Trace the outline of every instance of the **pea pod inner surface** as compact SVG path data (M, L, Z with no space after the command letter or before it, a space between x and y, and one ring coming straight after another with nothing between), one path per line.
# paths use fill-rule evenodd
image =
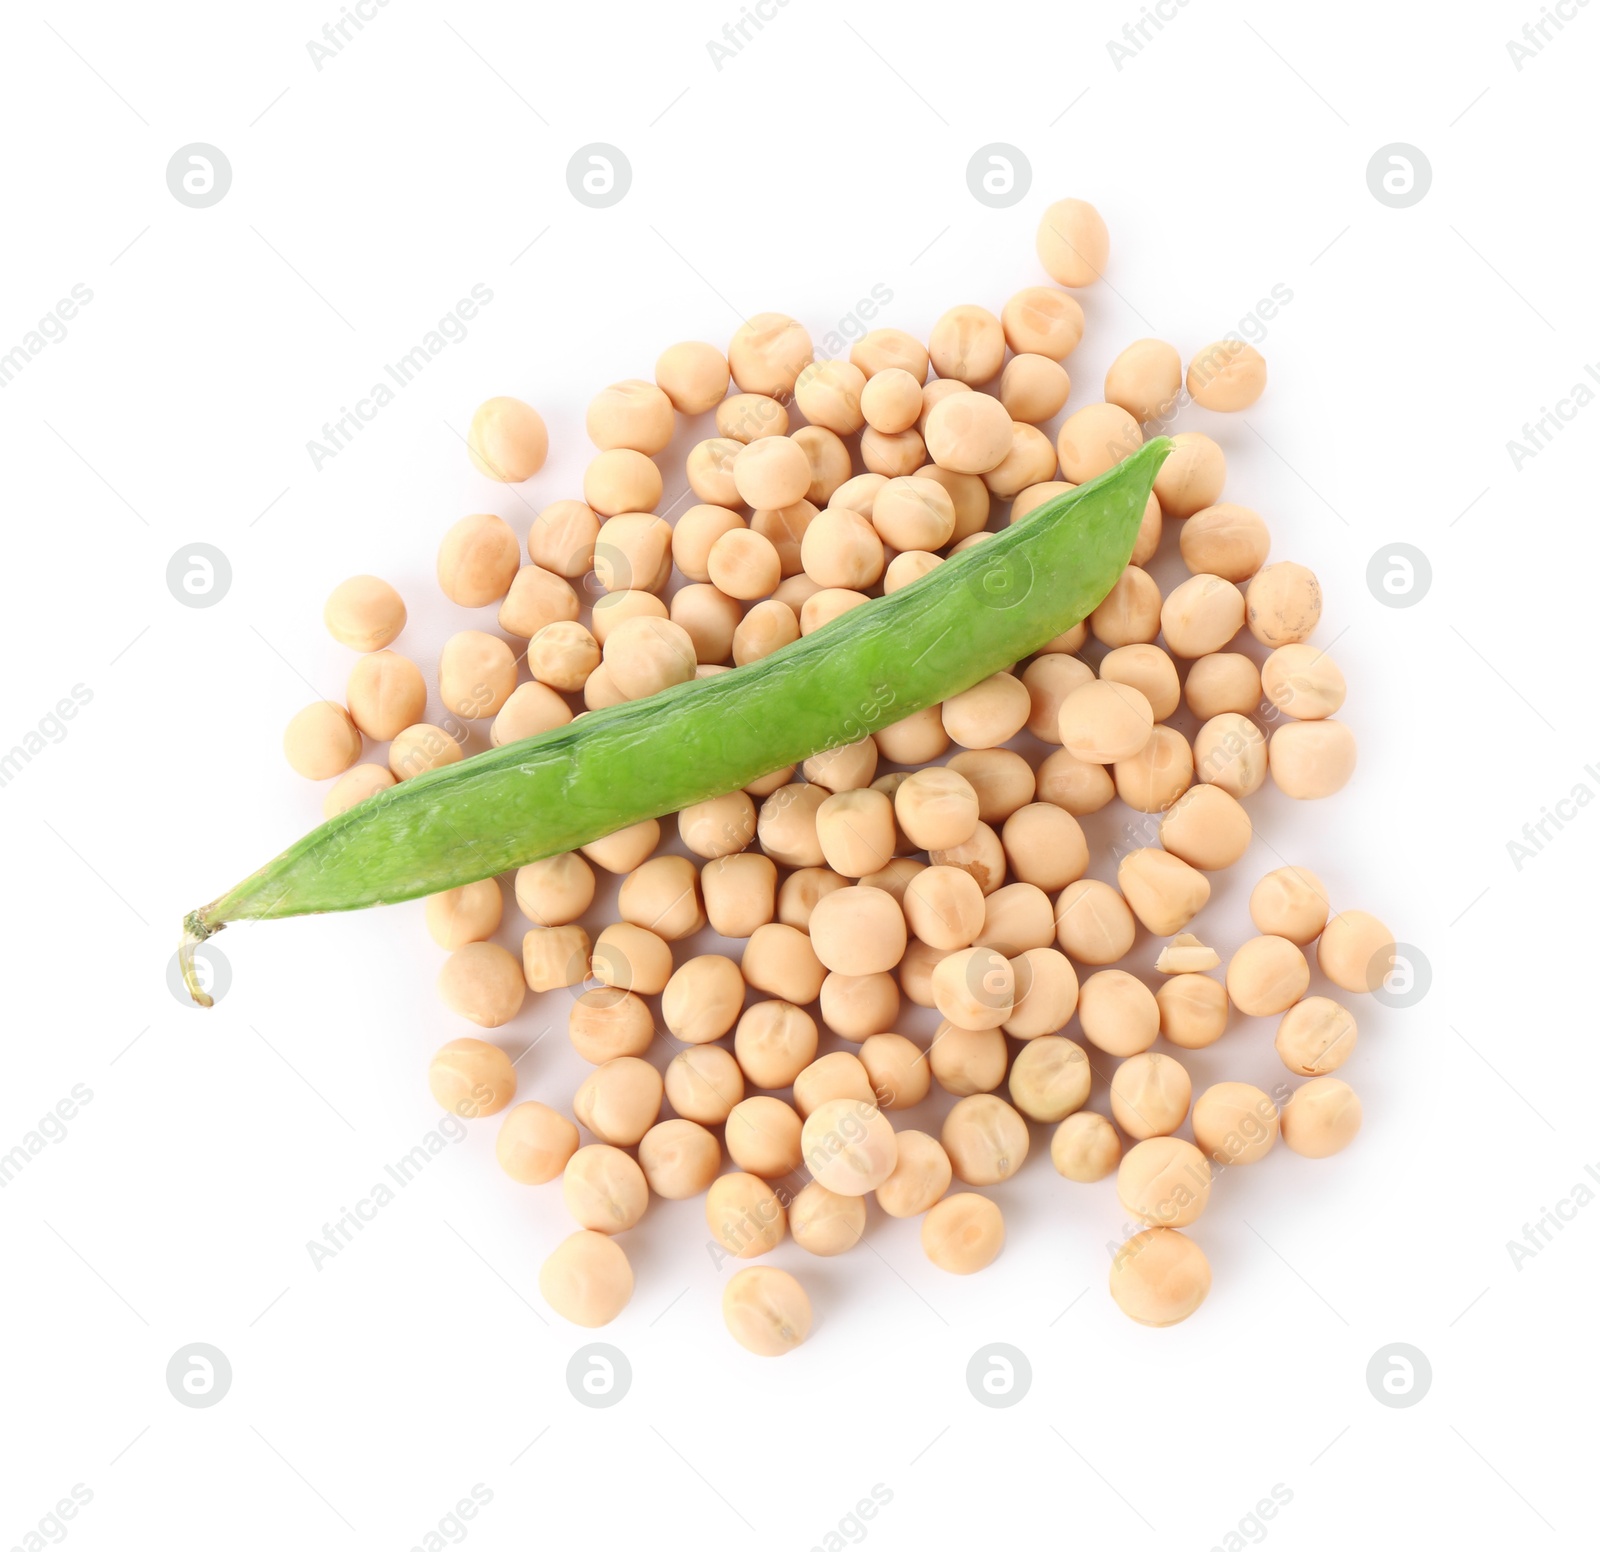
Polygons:
M193 977L192 948L231 921L356 909L434 894L590 843L640 820L669 814L881 729L1002 671L1086 617L1108 593L1128 563L1154 479L1172 444L1156 437L1103 476L1057 498L891 595L872 600L755 663L578 718L558 729L416 776L377 794L323 824L225 894L185 918L185 983L201 1005L211 1002Z

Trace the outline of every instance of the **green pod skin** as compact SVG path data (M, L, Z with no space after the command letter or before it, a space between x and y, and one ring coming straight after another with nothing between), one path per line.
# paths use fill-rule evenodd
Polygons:
M1129 561L1153 481L1172 444L1159 436L1104 475L1041 506L1022 520L891 595L870 601L755 663L583 716L564 727L407 779L324 823L244 881L185 919L184 966L191 996L210 1005L192 974L192 949L231 921L349 910L430 895L585 845L641 820L669 814L875 732L1009 667L1088 615L1110 591Z

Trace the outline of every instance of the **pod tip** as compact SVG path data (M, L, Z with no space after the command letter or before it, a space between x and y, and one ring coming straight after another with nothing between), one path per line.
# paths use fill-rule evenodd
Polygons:
M184 933L179 950L179 966L185 987L194 1002L203 1009L213 1007L213 999L200 983L195 964L195 948L222 928L209 926L205 921L203 911L195 910L184 918Z

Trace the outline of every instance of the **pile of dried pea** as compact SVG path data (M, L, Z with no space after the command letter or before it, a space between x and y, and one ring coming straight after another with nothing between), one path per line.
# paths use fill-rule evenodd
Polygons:
M1037 1122L1061 1177L1088 1184L1115 1175L1119 1207L1143 1228L1113 1257L1109 1289L1128 1316L1157 1327L1186 1319L1208 1294L1211 1269L1188 1229L1205 1210L1217 1166L1258 1162L1278 1143L1312 1159L1340 1152L1360 1129L1360 1100L1335 1073L1356 1044L1353 1013L1310 989L1309 946L1324 977L1345 994L1373 991L1393 968L1393 934L1364 911L1335 912L1316 874L1294 865L1269 871L1249 896L1255 936L1227 962L1187 929L1254 835L1244 801L1269 780L1294 799L1338 792L1356 764L1339 669L1310 639L1322 612L1319 582L1302 564L1269 561L1268 527L1251 508L1222 501L1225 455L1204 433L1182 431L1157 479L1129 567L1089 620L1048 642L1029 661L872 735L676 815L683 853L665 852L657 819L516 871L513 897L528 923L520 960L490 940L502 924L502 882L490 878L429 899L426 928L447 954L438 989L449 1010L484 1030L506 1026L532 994L563 993L573 1048L594 1067L564 1113L517 1093L511 1057L483 1038L453 1039L434 1056L428 1079L437 1102L466 1116L503 1114L496 1155L511 1179L561 1187L577 1229L545 1261L539 1286L551 1308L584 1327L609 1323L630 1301L634 1275L620 1239L646 1216L650 1199L704 1196L710 1236L731 1258L757 1258L788 1237L822 1257L848 1252L866 1232L869 1194L889 1217L921 1217L924 1253L952 1274L980 1271L1002 1252L1005 1222L992 1191L1023 1167ZM613 383L590 403L583 495L545 506L522 543L502 517L474 513L446 533L436 563L442 592L463 609L497 608L499 631L465 630L447 640L436 668L438 702L499 745L562 726L577 715L757 660L989 537L1006 502L1009 522L1113 466L1191 402L1220 412L1248 408L1265 389L1266 363L1249 344L1225 338L1183 359L1166 341L1136 340L1107 370L1103 399L1042 430L1065 406L1084 313L1070 290L1098 280L1110 242L1093 206L1065 199L1045 211L1036 247L1056 286L1027 286L996 314L972 303L951 308L922 341L894 327L872 330L842 360L816 361L804 326L780 313L751 317L723 351L700 341L670 346L647 380ZM325 815L464 754L456 731L422 721L429 689L419 666L393 649L407 609L387 582L361 575L338 585L324 609L331 635L359 653L343 704L315 703L290 721L283 747L296 772L326 781ZM723 1318L737 1341L763 1356L788 1352L810 1332L808 1295L790 1273L758 1263L726 1283ZM1299 1083L1282 1106L1256 1085L1223 1081L1195 1096L1179 1053L1220 1041L1233 1013L1277 1019L1275 1050ZM543 467L549 438L535 409L498 397L474 414L468 450L481 474L519 484ZM1148 820L1147 842L1120 855L1113 884L1093 878L1082 819L1117 800ZM711 414L717 433L692 446L684 472L696 502L667 520L659 464L681 417ZM1165 595L1145 568L1172 519L1188 577ZM936 1087L954 1098L937 1135L891 1124ZM616 921L590 934L597 870L620 876ZM897 1030L903 1002L937 1010L941 1021L927 1048ZM677 949L706 927L744 945L737 957ZM1108 1056L1108 1116L1088 1108L1097 1054ZM365 740L389 744L385 763L360 763ZM1135 955L1140 929L1166 944Z

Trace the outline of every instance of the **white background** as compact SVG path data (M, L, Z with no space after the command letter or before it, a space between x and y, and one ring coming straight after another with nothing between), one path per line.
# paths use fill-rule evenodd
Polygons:
M1241 8L1194 0L1118 70L1106 50L1137 6L852 8L794 0L718 71L706 49L737 6L387 6L318 72L305 46L338 11L330 4L7 7L2 351L79 282L94 301L0 393L7 566L4 748L81 683L93 700L0 795L10 1000L0 1153L81 1082L93 1100L0 1194L5 1260L0 1370L0 1546L19 1544L76 1482L94 1498L65 1528L76 1547L415 1547L476 1483L493 1493L466 1538L484 1550L593 1533L602 1545L817 1547L878 1483L893 1499L860 1529L873 1547L956 1546L1019 1533L1156 1549L1218 1546L1278 1483L1293 1500L1246 1536L1285 1547L1579 1545L1588 1523L1598 1205L1516 1270L1506 1245L1595 1166L1592 881L1600 819L1587 809L1518 871L1506 845L1600 761L1593 721L1594 406L1518 473L1505 445L1600 359L1593 281L1593 85L1600 18L1585 10L1518 72L1505 49L1537 6ZM638 1291L605 1339L631 1360L632 1392L606 1412L577 1405L563 1375L584 1334L544 1309L535 1274L566 1223L557 1188L518 1188L499 1173L485 1122L319 1273L305 1244L438 1121L423 1079L430 1051L467 1029L437 1005L421 907L230 930L231 992L210 1015L180 1008L163 980L181 918L320 819L320 795L283 765L279 731L300 704L340 692L352 658L321 629L321 599L356 570L392 578L412 607L400 648L427 664L464 617L432 581L438 535L465 511L497 510L524 534L533 508L579 491L587 398L682 337L724 342L744 313L783 309L821 338L880 283L894 293L883 320L923 332L945 308L1043 281L1031 240L1042 206L1068 193L1094 201L1113 233L1107 283L1088 292L1071 407L1098 399L1106 362L1142 334L1192 349L1224 333L1278 283L1294 292L1265 341L1270 391L1246 416L1186 415L1228 452L1228 495L1267 516L1280 557L1317 569L1363 759L1350 788L1315 807L1256 797L1257 840L1199 922L1225 953L1245 937L1248 886L1282 857L1316 869L1339 905L1372 909L1432 963L1432 990L1407 1011L1360 1003L1361 1045L1347 1068L1367 1121L1349 1153L1226 1173L1195 1232L1215 1270L1208 1304L1174 1330L1133 1326L1106 1295L1107 1245L1122 1229L1112 1184L1072 1187L1037 1157L1002 1189L1009 1243L989 1273L960 1281L924 1262L915 1225L871 1217L868 1247L824 1263L786 1243L772 1259L805 1279L817 1314L810 1343L781 1362L756 1361L725 1336L699 1202L656 1205L627 1241ZM305 444L480 281L494 302L356 442L317 473ZM539 405L552 431L550 464L520 492L478 478L460 442L475 403L503 391ZM522 1065L523 1093L564 1106L581 1072L553 996L498 1033L512 1052L553 1028ZM1244 1021L1190 1064L1197 1080L1280 1081L1269 1021ZM213 609L180 608L163 581L169 556L201 539L230 557L233 587ZM229 1355L233 1388L214 1409L181 1408L163 1383L169 1356L197 1340ZM634 184L614 209L588 210L567 192L566 161L591 140L623 148ZM969 1357L998 1340L1029 1355L1033 1388L1009 1410L978 1406L963 1380ZM168 194L167 159L193 140L222 147L234 171L227 197L198 211ZM1366 586L1368 559L1396 540L1430 557L1433 590L1412 609L1385 608ZM1394 140L1421 147L1434 171L1427 198L1397 211L1368 192L1368 158ZM1005 211L968 194L966 161L992 140L1026 153L1033 189ZM1403 1411L1373 1400L1367 1361L1395 1341L1428 1355L1432 1390ZM1090 822L1102 877L1125 810ZM671 501L689 435L663 457Z

